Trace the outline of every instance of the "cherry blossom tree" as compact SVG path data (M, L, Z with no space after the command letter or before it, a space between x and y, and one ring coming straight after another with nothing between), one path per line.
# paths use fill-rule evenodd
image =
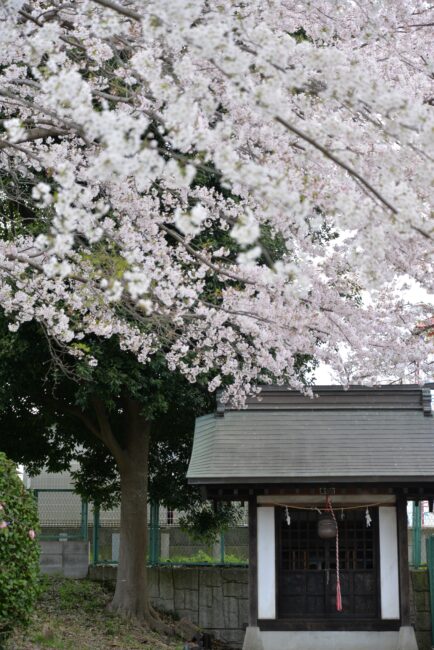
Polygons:
M431 43L434 9L426 0L324 0L301 2L285 0L157 0L118 2L111 0L6 0L1 7L0 164L3 203L13 207L4 212L0 250L0 302L14 329L33 319L43 327L54 351L84 358L90 366L98 363L80 343L87 336L115 338L144 365L157 353L192 382L208 376L210 392L222 385L224 398L239 403L262 382L284 381L297 390L304 387L293 363L303 353L330 365L343 382L375 382L386 376L398 379L417 367L421 377L430 371L429 341L419 335L417 325L432 316L430 301L408 301L401 290L407 285L432 292L432 205L434 130L434 66ZM147 426L136 413L134 452L106 434L106 444L126 468L131 454L143 461ZM124 612L129 609L119 584L115 601Z

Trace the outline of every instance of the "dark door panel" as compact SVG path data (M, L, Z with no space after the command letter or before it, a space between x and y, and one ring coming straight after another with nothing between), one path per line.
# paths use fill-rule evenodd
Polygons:
M343 612L336 612L336 547L335 540L322 540L317 533L318 512L298 510L291 513L291 526L287 525L283 509L278 509L277 530L278 614L279 618L377 618L379 609L377 544L378 536L378 513L371 509L372 522L370 527L366 527L365 512L361 509L345 511L343 519L338 511L340 576Z

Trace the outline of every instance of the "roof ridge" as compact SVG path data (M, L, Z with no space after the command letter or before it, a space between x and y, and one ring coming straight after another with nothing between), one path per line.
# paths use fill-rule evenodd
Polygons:
M369 387L356 385L350 386L346 389L340 386L312 386L313 397L291 389L287 386L275 386L262 386L260 395L248 397L244 409L239 408L230 403L224 403L221 398L222 392L217 393L217 404L216 415L222 416L226 411L255 410L267 411L316 410L412 410L423 411L426 416L432 415L431 400L431 392L429 386L408 385Z

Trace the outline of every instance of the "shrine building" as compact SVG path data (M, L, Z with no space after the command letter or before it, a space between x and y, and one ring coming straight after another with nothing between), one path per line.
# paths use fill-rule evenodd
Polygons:
M201 486L204 497L216 501L249 501L249 616L243 650L417 650L416 638L410 622L409 579L407 527L407 500L432 500L434 495L434 426L429 388L410 385L371 388L352 386L347 390L334 386L314 387L315 398L310 398L281 386L263 387L259 398L249 398L243 411L219 402L216 412L197 419L188 476L189 484Z

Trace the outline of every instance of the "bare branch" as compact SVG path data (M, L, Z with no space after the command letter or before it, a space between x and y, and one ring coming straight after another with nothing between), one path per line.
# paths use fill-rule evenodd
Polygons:
M123 465L125 459L125 455L113 432L108 416L107 411L104 404L100 398L95 396L91 399L97 418L102 439L111 452L112 452L119 467Z
M67 413L79 419L93 435L105 443L104 438L99 429L95 425L89 417L78 407L74 406L70 406L64 405L63 410Z
M95 3L110 9L118 13L134 20L140 22L142 18L140 14L130 9L111 0L93 0Z
M47 128L36 127L25 132L25 135L21 138L12 143L9 141L4 139L0 139L0 149L6 148L12 146L37 140L49 137L55 137L59 135L63 135L68 134L66 130L57 128L45 129ZM26 151L29 155L31 153Z
M411 225L411 228L420 234L425 238L430 240L434 239L433 238L430 234L418 227L413 225Z
M414 27L419 28L432 27L434 26L434 22L429 22L431 23L420 23L404 25L402 27L406 28L410 28Z
M99 429L85 412L77 406L67 404L61 400L47 396L43 401L52 408L56 409L67 415L72 415L73 417L78 419L83 423L90 433L99 439L104 443L104 439Z

